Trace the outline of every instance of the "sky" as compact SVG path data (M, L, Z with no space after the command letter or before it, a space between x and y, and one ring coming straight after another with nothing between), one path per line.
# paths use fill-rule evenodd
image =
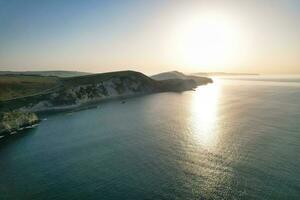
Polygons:
M196 72L213 71L277 74L300 74L300 0L221 0L112 0L108 1L92 0L0 0L0 70L24 71L33 70L70 70L92 72L102 72L124 70L134 70L152 74L164 71L176 70L189 73Z

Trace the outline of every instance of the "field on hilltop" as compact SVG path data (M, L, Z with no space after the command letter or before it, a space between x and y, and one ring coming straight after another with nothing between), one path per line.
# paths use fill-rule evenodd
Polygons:
M57 77L46 76L24 75L0 75L0 101L10 100L11 99L18 98L35 95L38 94L45 92L57 87L60 83L60 79Z

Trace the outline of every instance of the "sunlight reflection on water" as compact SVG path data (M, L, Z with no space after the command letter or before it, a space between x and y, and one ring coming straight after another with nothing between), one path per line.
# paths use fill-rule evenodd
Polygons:
M190 120L192 132L196 139L196 141L205 147L210 148L217 144L218 136L218 107L220 92L220 86L216 83L205 86L202 86L197 88L193 96L191 104L191 113Z

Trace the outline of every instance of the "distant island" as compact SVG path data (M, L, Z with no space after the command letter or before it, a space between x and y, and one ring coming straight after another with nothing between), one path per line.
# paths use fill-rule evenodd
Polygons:
M247 75L247 76L251 75L249 76L255 76L260 74L254 73L235 73L219 72L196 72L198 73L193 73L194 75L201 76L243 76Z
M180 92L194 89L198 86L214 82L210 78L194 76L189 76L176 71L159 74L149 77L139 72L133 71L123 71L95 74L88 74L79 72L57 71L49 71L45 72L0 72L0 135L8 135L18 130L33 126L39 122L37 114L41 112L50 111L57 111L76 108L88 105L92 103L97 103L106 100L130 97L140 95L161 92Z

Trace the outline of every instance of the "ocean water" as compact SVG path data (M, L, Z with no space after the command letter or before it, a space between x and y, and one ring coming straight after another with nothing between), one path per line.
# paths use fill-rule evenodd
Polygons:
M215 84L198 87L196 91L191 91L180 93L161 93L128 99L124 105L119 101L103 103L97 108L73 112L67 112L51 115L36 128L0 141L0 199L33 199L98 199L105 200L120 199L124 200L161 199L203 200L210 199L261 199L265 200L286 199L300 199L300 77L295 76L277 77L260 76L258 77L239 77L215 78Z

